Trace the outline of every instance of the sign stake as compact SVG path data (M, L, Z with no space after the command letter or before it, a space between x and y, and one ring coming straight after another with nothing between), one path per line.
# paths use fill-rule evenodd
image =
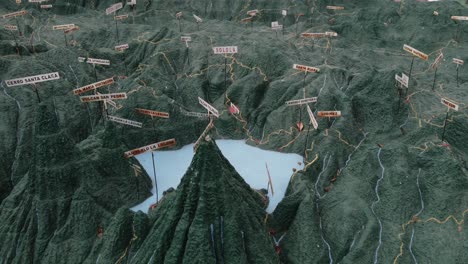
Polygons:
M152 156L152 161L153 169L153 173L155 184L156 201L156 205L157 204L159 200L158 193L158 187L157 183L156 174L154 158L154 153L153 151L151 152Z
M118 24L117 19L116 21L114 16L115 23L116 33L116 39L118 44L119 42L119 35L118 28Z
M444 141L444 138L446 129L447 121L450 109L449 107L447 110L446 116L444 122L443 130L442 135L442 141Z
M432 91L434 91L435 87L436 79L437 71L438 67L435 68L433 83L432 87Z
M18 29L18 33L20 38L22 35L21 29L19 23L19 22L16 16L15 15L15 19Z
M68 46L67 37L65 31L64 33L65 45Z
M41 99L37 88L37 84L33 83L33 89L36 94L39 104L41 101Z
M456 76L457 88L459 85L459 80L458 82L459 78L459 66L457 63L456 72Z
M304 156L305 158L306 154L308 143L308 138L311 125L310 121L307 129L306 139L304 149Z
M412 59L409 73L408 78L409 76L409 80L411 80L411 76L414 62L415 57L413 55ZM407 95L408 89L406 89L405 96Z
M225 74L224 78L225 77L224 79L225 89L227 93L227 57L225 57L225 62L224 60L225 64Z
M15 34L13 34L12 30L9 30L14 39L15 43L15 47L16 47L17 54L21 56L21 55L18 44ZM458 71L458 66L457 68L457 73Z

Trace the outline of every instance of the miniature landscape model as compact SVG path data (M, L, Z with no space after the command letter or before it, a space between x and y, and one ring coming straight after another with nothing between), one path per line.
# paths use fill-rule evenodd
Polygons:
M297 264L320 263L468 263L468 94L468 5L467 1L393 0L91 0L1 0L0 11L0 264L54 263L168 263L278 263Z

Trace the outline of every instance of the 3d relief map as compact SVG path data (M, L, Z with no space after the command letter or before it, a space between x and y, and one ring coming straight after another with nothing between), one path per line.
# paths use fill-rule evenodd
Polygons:
M426 0L0 0L0 264L20 263L179 264L282 263L291 264L330 263L407 263L468 264L468 64L468 1Z

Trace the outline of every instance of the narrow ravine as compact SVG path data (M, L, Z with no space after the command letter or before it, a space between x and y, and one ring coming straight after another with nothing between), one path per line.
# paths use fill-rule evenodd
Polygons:
M371 206L371 210L374 215L378 221L379 225L379 242L374 254L374 264L378 263L378 253L382 244L382 234L383 226L380 218L376 214L374 209L376 205L380 202L380 197L378 192L379 190L380 184L384 177L385 169L381 161L380 156L382 148L379 148L377 155L378 160L382 171L380 176L378 180L377 181L375 188L375 193L377 197L377 200L373 202Z
M424 208L424 203L421 189L420 188L419 181L419 177L421 172L421 168L419 168L417 176L417 180L416 183L418 190L420 199L420 203L421 207L419 211L415 214L415 216L419 216L423 211L425 207ZM410 241L408 248L414 262L414 263L418 264L418 262L412 250L412 247L414 239L414 234L415 230L414 229L414 225L412 225L412 231Z

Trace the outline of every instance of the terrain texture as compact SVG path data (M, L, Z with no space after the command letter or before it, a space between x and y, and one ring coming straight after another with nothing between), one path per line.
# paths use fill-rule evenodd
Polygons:
M431 2L368 0L305 1L255 0L138 0L134 10L123 1L99 0L53 0L41 4L53 4L52 10L41 10L37 4L5 0L0 3L0 15L25 9L29 13L16 19L1 19L0 42L0 263L249 263L468 263L468 171L468 71L466 65L457 66L451 58L468 59L468 22L450 20L451 15L468 15L464 1ZM248 144L271 150L297 153L304 156L305 170L292 172L287 195L271 215L265 214L262 194L248 186L224 157L212 140L202 141L186 174L177 188L167 193L149 214L128 210L150 196L151 182L145 171L135 171L136 158L125 159L123 152L174 137L178 147L195 142L208 123L208 119L185 116L186 111L207 112L198 102L200 96L221 112L209 134L211 138L247 139ZM115 101L121 108L108 107L108 114L144 123L142 129L109 121L100 103L82 103L72 90L112 76L117 83L97 89L101 93L127 92L128 99ZM343 115L337 119L318 118L318 130L311 127L305 106L287 106L284 102L305 97L318 97L316 103L309 104L313 111L339 110ZM394 75L409 74L412 56L401 48L405 43L429 55L428 62L415 57L408 89L399 94ZM32 85L9 87L3 81L57 71L61 79ZM170 119L153 119L135 112L135 107L170 112ZM117 2L125 3L116 15L129 14L127 19L115 22L112 15L105 15L105 9ZM213 54L212 46L238 46L239 53L225 56ZM299 37L301 32L336 32L338 36L315 39ZM320 72L305 75L291 67L296 63L320 68ZM110 67L79 62L79 57L111 60ZM74 23L80 30L67 35L51 26ZM441 51L444 55L435 81L431 64ZM454 101L461 109L447 113L447 107L440 103L442 97ZM247 10L260 10L253 22L243 23ZM231 102L239 107L241 113L233 116L227 109ZM285 28L276 32L271 29L271 21L277 21ZM129 43L129 49L117 53L114 46ZM345 6L345 10L328 10L327 5ZM8 31L4 25L17 25L20 31ZM192 37L187 48L180 36ZM305 126L301 132L295 124L301 119ZM193 13L204 20L197 26ZM443 142L442 137L446 115L447 119ZM183 12L179 22L174 15Z

